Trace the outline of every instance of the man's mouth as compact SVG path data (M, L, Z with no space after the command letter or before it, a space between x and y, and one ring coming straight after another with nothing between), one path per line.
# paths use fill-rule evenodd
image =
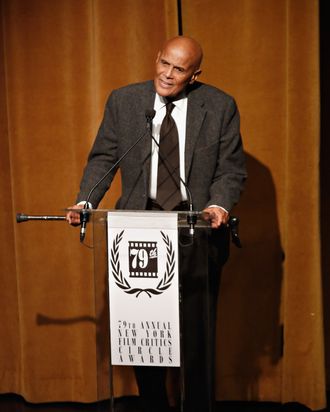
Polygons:
M159 79L159 81L162 87L166 88L170 88L173 87L173 84L165 81L161 79Z

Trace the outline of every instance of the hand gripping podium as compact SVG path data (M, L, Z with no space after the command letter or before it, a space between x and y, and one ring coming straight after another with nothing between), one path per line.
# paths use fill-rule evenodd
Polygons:
M142 366L149 368L165 367L175 383L169 391L170 403L176 403L177 410L184 412L193 411L192 404L200 411L212 411L214 392L213 372L214 366L215 310L218 280L209 276L209 241L212 231L198 213L193 231L188 223L191 212L184 212L101 210L89 210L89 230L93 230L95 289L95 304L97 323L97 386L99 399L110 398L109 411L115 412L115 398L127 395L137 390L134 383L134 368ZM197 407L196 400L201 403L202 407Z

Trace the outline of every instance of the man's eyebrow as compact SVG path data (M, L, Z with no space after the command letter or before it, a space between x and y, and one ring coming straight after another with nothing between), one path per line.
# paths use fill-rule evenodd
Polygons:
M186 70L185 68L181 66L177 66L173 65L174 68L180 70L180 71L184 71ZM167 59L161 58L160 60L161 62L166 64L170 64L171 63L166 60Z

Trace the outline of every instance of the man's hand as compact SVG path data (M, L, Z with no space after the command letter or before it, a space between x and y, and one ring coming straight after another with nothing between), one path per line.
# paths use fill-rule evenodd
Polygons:
M229 213L227 212L223 209L219 207L209 207L205 209L204 208L202 216L205 220L210 221L212 229L213 228L219 228L221 224L227 224L229 217Z
M80 224L80 213L72 211L69 211L66 216L66 219L70 225L75 226L81 225ZM68 208L70 209L81 209L85 206L82 204L78 204L80 205L75 205Z

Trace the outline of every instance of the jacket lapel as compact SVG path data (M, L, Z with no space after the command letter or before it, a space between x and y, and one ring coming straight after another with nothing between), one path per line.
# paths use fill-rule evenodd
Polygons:
M141 147L141 159L143 170L145 185L147 192L149 189L150 164L152 138L147 132L144 141L144 143ZM144 92L141 97L141 109L146 110L153 109L154 105L155 95L154 86L152 81L147 83L146 88ZM145 114L143 114L144 123L141 128L141 130L146 130L146 121Z
M187 116L186 127L185 157L185 171L186 181L188 181L190 171L193 157L194 150L200 131L204 118L206 114L206 110L204 107L204 102L197 98L195 94L192 91L188 96Z

